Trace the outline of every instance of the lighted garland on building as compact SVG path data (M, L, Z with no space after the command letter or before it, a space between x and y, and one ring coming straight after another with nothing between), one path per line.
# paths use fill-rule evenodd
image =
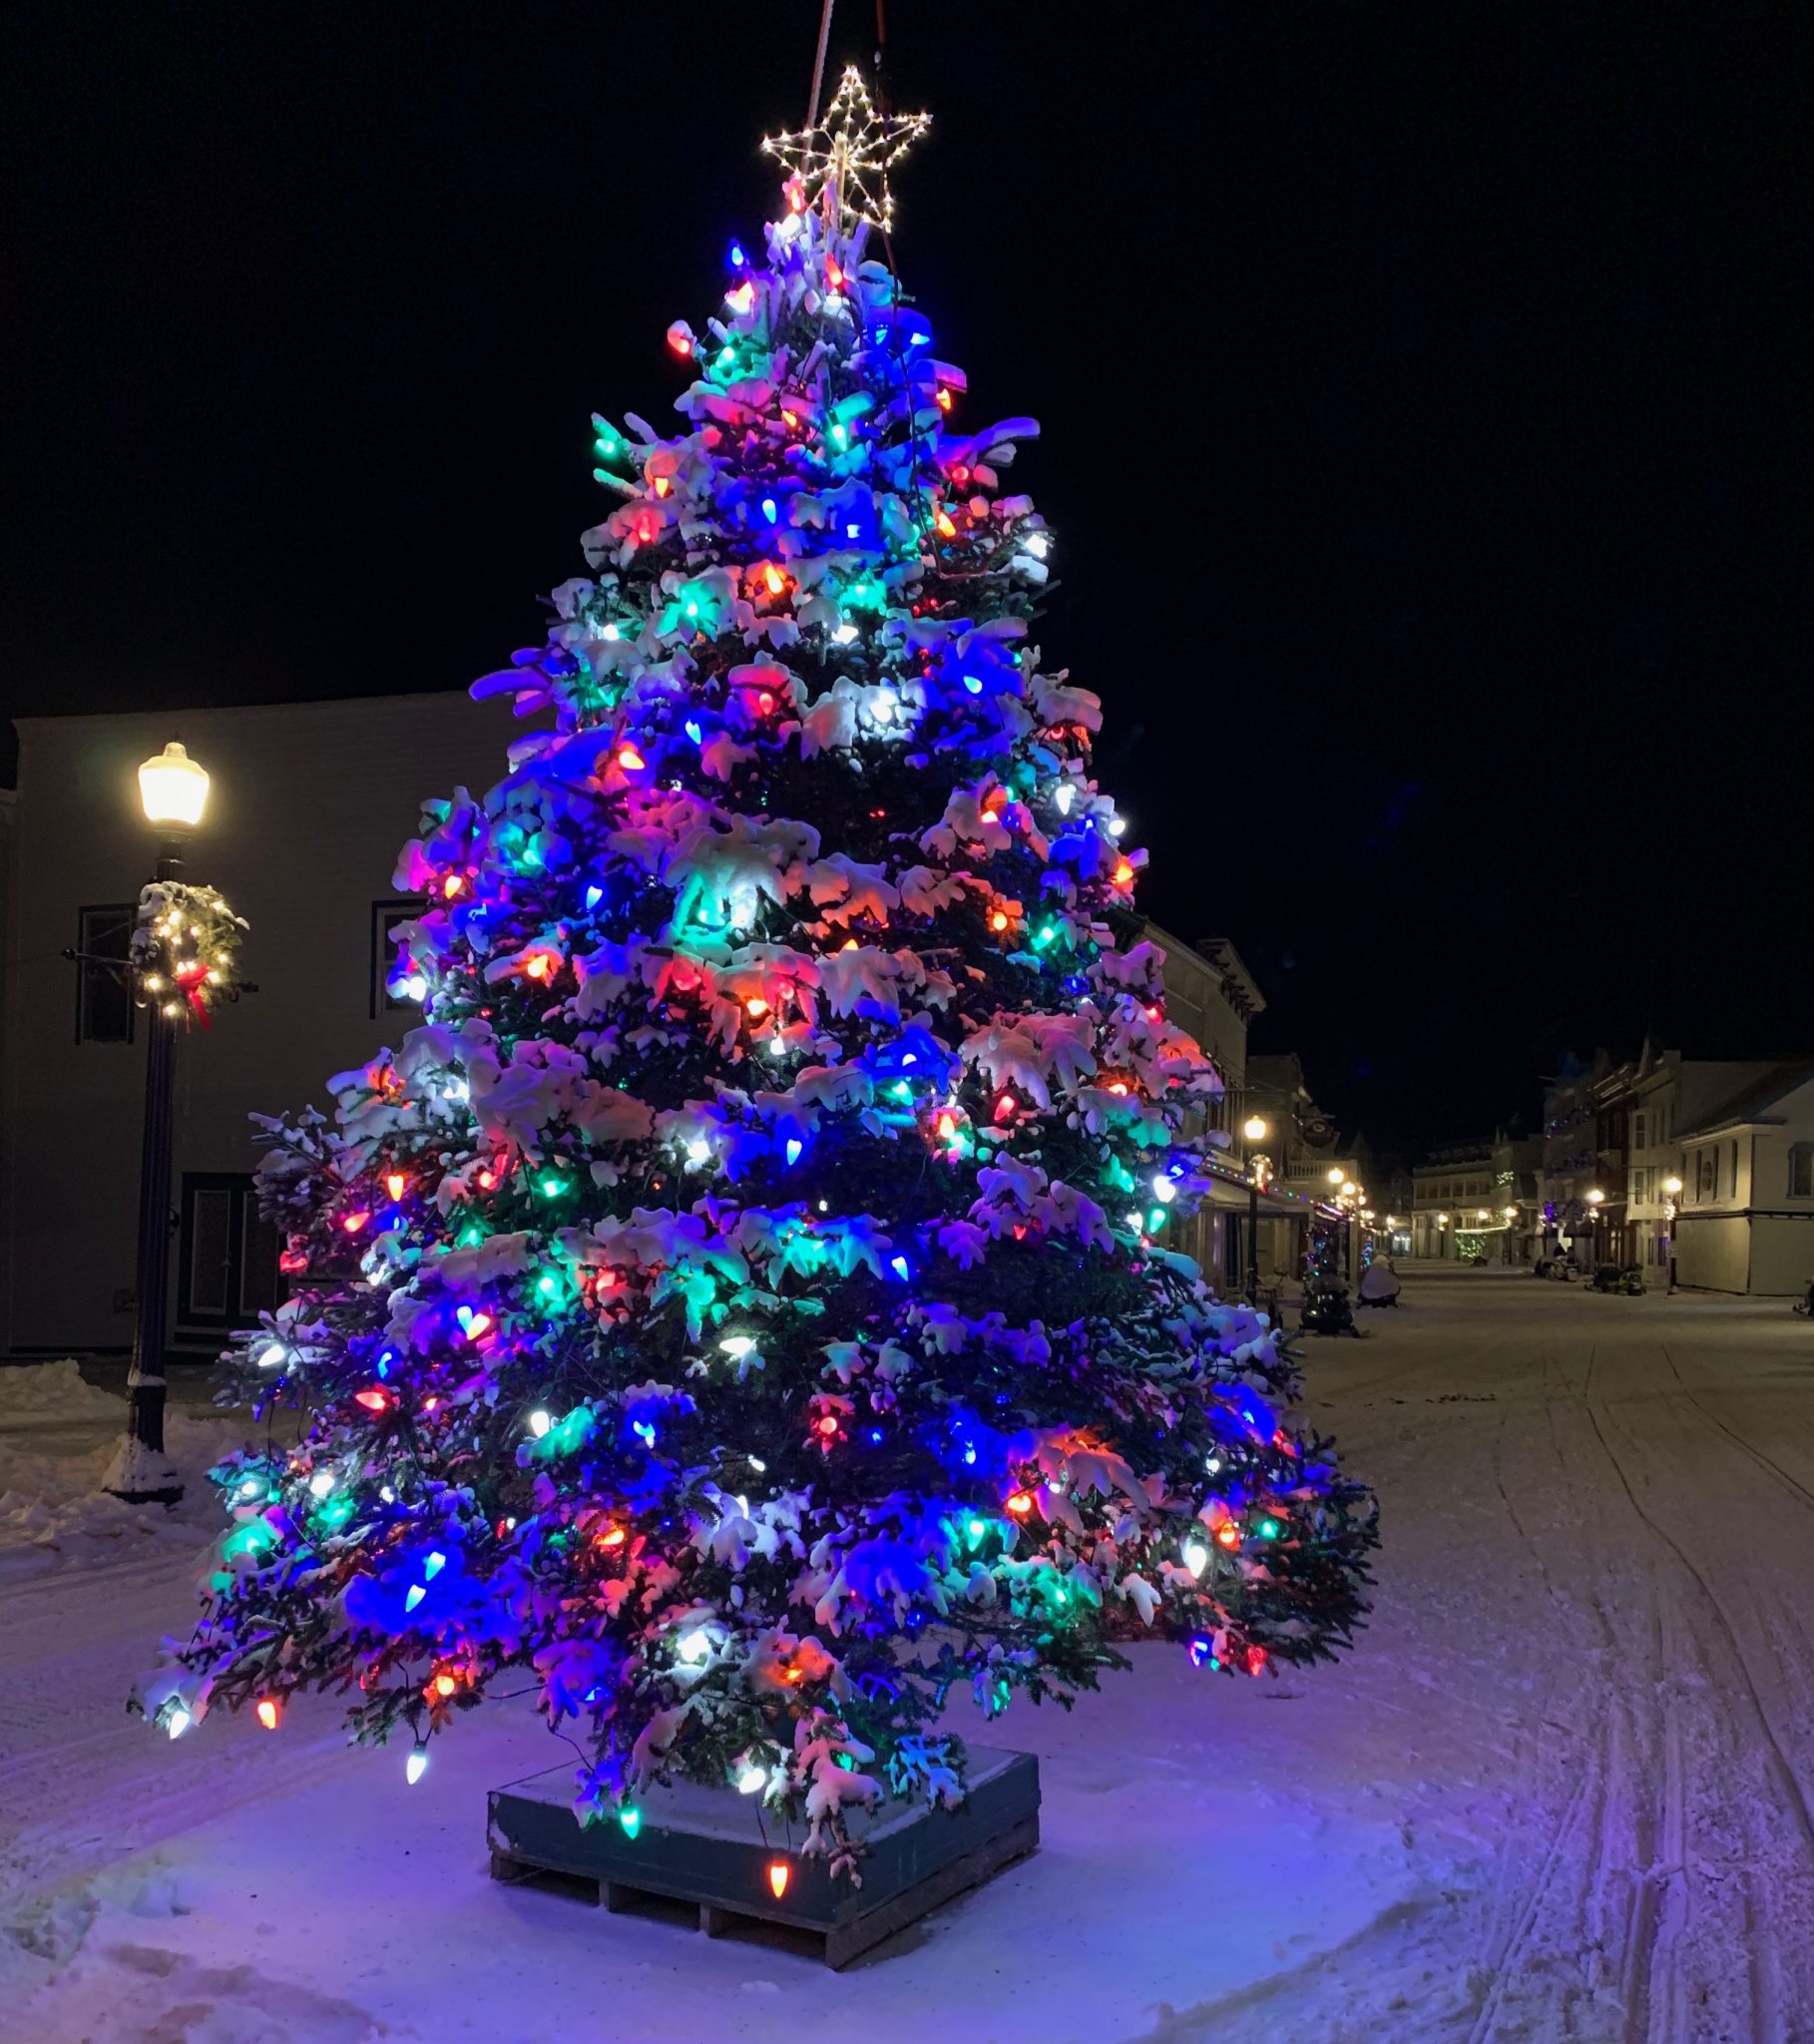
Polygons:
M297 1688L349 1687L358 1737L408 1736L411 1781L456 1713L531 1672L550 1720L581 1739L578 1804L637 1830L639 1786L673 1772L771 1799L847 1866L846 1808L890 1792L955 1799L963 1755L935 1721L959 1688L994 1715L1016 1694L1069 1700L1135 1639L1173 1638L1206 1674L1328 1657L1359 1617L1373 1502L1288 1409L1294 1373L1262 1317L1216 1300L1165 1239L1210 1182L1209 1138L1189 1137L1220 1080L1163 1010L1161 959L1127 912L1142 859L1088 771L1099 701L1043 666L1027 631L1047 577L1048 529L1000 479L1032 421L958 429L965 380L870 248L865 206L831 149L799 151L761 261L733 245L718 314L668 336L691 371L678 436L598 421L599 479L623 501L584 541L591 574L558 587L547 641L474 687L541 719L494 789L431 803L396 883L432 904L404 932L392 983L424 982L425 1023L334 1083L337 1114L271 1122L261 1181L296 1296L231 1356L237 1388L304 1414L295 1447L239 1456L217 1472L232 1509L197 1631L145 1705L173 1733L222 1703L274 1725Z
M234 975L240 935L248 927L215 888L171 879L149 882L142 891L128 950L134 1001L141 1007L156 1005L168 1016L208 1027L211 1008L238 998L240 986Z

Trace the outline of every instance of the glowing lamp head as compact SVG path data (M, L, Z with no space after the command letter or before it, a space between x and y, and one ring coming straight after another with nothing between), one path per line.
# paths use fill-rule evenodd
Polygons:
M1672 1175L1663 1180L1662 1189L1666 1195L1672 1198L1679 1195L1683 1189L1683 1182L1680 1177Z
M1332 1186L1340 1188L1343 1183L1345 1175L1341 1168L1337 1167L1329 1170L1327 1174L1327 1182Z
M1253 1115L1246 1119L1243 1125L1243 1136L1250 1143L1256 1143L1264 1140L1268 1133L1268 1124L1261 1116Z
M172 740L161 755L142 764L138 770L142 807L148 821L168 831L197 827L203 815L210 783L210 773L188 756L182 744Z
M1599 1189L1595 1188L1587 1191L1586 1198L1589 1206L1597 1208L1604 1200L1604 1193Z

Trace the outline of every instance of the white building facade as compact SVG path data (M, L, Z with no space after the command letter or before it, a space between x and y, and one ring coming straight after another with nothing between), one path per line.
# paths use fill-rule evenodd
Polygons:
M177 1046L173 1153L172 1345L175 1352L216 1353L225 1331L276 1297L275 1241L254 1213L249 1180L258 1156L248 1115L324 1103L327 1076L364 1061L416 1018L385 997L386 929L413 906L390 886L397 850L416 831L419 798L487 786L502 773L514 723L507 708L454 693L279 706L17 720L21 751L7 871L5 1012L0 1034L0 1352L22 1354L129 1349L133 1319L146 1035L116 972L67 960L65 950L118 955L157 849L140 809L135 768L177 735L213 776L208 808L186 860L185 877L215 885L249 923L237 968L259 991L220 1010L213 1028L185 1031Z

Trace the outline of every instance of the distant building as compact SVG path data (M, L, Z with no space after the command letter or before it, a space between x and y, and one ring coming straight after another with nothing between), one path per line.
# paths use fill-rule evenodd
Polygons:
M1151 922L1146 934L1164 950L1167 1015L1195 1038L1222 1075L1227 1091L1208 1125L1229 1135L1217 1183L1179 1236L1179 1243L1224 1294L1238 1293L1246 1281L1250 1257L1264 1285L1278 1273L1297 1274L1309 1228L1329 1224L1297 1186L1286 1184L1280 1166L1302 1139L1295 1111L1278 1112L1271 1104L1277 1092L1263 1077L1276 1064L1298 1062L1253 1058L1246 1049L1248 1024L1265 1009L1263 996L1229 939L1211 936L1189 945ZM1254 1111L1268 1120L1269 1133L1260 1145L1249 1144L1241 1130ZM1256 1189L1247 1182L1251 1167L1263 1181ZM1252 1247L1247 1237L1257 1211L1257 1230Z
M1412 1172L1412 1253L1416 1258L1510 1265L1530 1264L1540 1244L1544 1141L1500 1131L1491 1137L1438 1148Z
M1699 1060L1646 1042L1637 1058L1616 1064L1602 1052L1554 1081L1546 1098L1546 1196L1552 1252L1571 1255L1585 1268L1600 1262L1641 1269L1646 1286L1667 1286L1673 1259L1677 1284L1736 1292L1783 1294L1803 1289L1814 1276L1814 1189L1798 1194L1814 1165L1814 1060Z
M1774 1068L1708 1115L1691 1119L1679 1132L1684 1188L1676 1227L1678 1283L1714 1289L1771 1295L1806 1291L1814 1279L1814 1060Z

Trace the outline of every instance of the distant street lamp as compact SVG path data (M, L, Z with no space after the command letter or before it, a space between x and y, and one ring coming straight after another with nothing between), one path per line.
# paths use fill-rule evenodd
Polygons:
M1676 1258L1675 1239L1676 1223L1683 1186L1680 1176L1670 1175L1663 1180L1662 1189L1668 1197L1668 1276L1666 1295L1672 1295L1676 1288Z
M1258 1204L1258 1179L1252 1152L1254 1146L1264 1141L1269 1133L1269 1126L1263 1117L1256 1114L1245 1119L1242 1132L1248 1148L1247 1169L1249 1200L1247 1242L1247 1297L1249 1305L1257 1305L1258 1285L1257 1246Z
M1339 1167L1334 1167L1327 1172L1327 1181L1330 1185L1339 1189L1342 1185L1345 1178L1345 1172Z
M1602 1260L1599 1231L1600 1209L1605 1197L1604 1192L1597 1188L1590 1188L1584 1197L1589 1209L1590 1233L1590 1256L1595 1269Z
M139 1202L135 1338L128 1383L130 1402L127 1438L108 1478L107 1489L131 1503L176 1503L184 1493L165 1455L164 1428L166 1398L165 1349L170 1248L171 1137L175 1041L182 1001L155 999L147 1006L148 1056ZM180 879L187 834L201 822L209 790L209 773L173 740L160 756L141 765L138 774L143 812L160 837L154 879L160 883Z

